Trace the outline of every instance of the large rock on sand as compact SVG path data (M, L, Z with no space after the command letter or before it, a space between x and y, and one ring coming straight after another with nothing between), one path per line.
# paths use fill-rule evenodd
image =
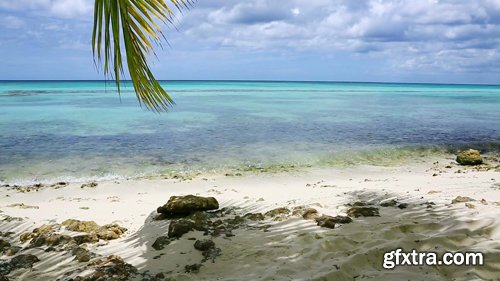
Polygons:
M469 150L461 151L457 156L456 160L459 164L464 165L478 165L483 163L480 153L478 150L470 149Z
M157 208L157 212L171 217L180 216L186 216L196 212L201 211L215 210L219 208L219 204L217 200L213 197L203 197L191 195L185 196L172 196L165 205L161 206Z

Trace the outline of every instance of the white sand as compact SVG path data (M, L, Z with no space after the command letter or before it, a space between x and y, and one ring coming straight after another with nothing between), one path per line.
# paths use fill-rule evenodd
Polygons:
M500 201L499 172L494 170L482 171L456 166L445 168L452 159L441 159L437 165L431 161L394 167L363 166L343 169L313 169L305 171L277 174L253 174L236 177L217 176L206 179L201 177L188 181L164 180L133 180L117 182L102 182L95 188L80 188L81 182L58 189L47 187L36 192L22 193L6 188L0 190L0 208L4 215L24 218L22 222L14 221L1 223L0 232L12 231L16 233L10 241L16 241L19 234L46 223L59 223L69 218L94 221L99 224L116 223L129 229L123 237L91 248L95 253L105 256L113 254L120 256L141 271L166 272L175 280L445 280L500 280ZM198 274L184 274L184 265L198 263L203 259L201 253L193 248L193 241L185 239L189 237L202 238L202 232L191 232L159 251L152 249L151 245L157 237L167 233L168 221L152 221L157 207L167 202L170 196L188 194L215 196L222 207L238 207L242 215L249 212L263 212L278 207L306 206L316 208L320 213L330 215L345 214L347 203L363 200L375 203L391 198L410 204L404 211L394 207L380 207L380 217L356 218L353 223L333 229L319 228L314 221L295 217L279 222L268 220L254 224L271 224L269 231L242 229L234 230L235 237L217 237L213 239L223 253L214 262L206 261ZM399 267L393 270L382 269L382 253L399 247L407 251L414 249L425 251L481 251L486 253L485 265L481 267L474 266L448 267L443 266ZM35 265L32 271L12 273L20 280L54 280L63 274L82 266L67 253L45 253L40 249L27 250L37 255L41 261ZM459 195L474 198L474 209L466 207L464 203L450 204L452 199ZM17 203L39 207L33 210L7 206ZM431 209L421 203L431 201L436 204ZM455 173L460 169L465 173Z

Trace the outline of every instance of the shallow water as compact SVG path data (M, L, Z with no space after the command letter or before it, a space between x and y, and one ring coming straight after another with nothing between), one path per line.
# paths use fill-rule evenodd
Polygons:
M163 82L164 86L177 103L168 114L156 114L140 108L129 84L119 98L112 85L101 82L0 82L0 180L6 183L63 180L79 180L178 173L206 172L253 167L266 167L318 165L386 164L416 156L438 154L450 149L472 146L485 150L498 150L500 141L500 86L407 84L358 83L276 82Z

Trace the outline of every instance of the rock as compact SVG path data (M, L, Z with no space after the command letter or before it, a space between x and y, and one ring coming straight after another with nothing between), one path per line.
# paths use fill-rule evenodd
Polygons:
M457 156L456 160L459 164L464 165L478 165L483 163L480 153L478 150L468 149L470 150L461 151Z
M393 199L388 201L387 201L380 204L383 207L393 207L397 205L397 201Z
M10 248L6 249L4 253L5 253L6 256L13 256L19 252L19 251L23 249L22 248L18 246L11 246Z
M379 216L379 209L374 207L352 207L347 210L347 215L351 217L356 217L356 218L361 216L364 217L368 217Z
M172 220L169 225L168 232L168 237L171 238L180 238L183 234L188 233L188 232L193 230L194 226L194 224L192 221L184 219L180 219L178 220Z
M0 275L8 275L12 270L12 268L10 264L11 263L5 262L4 263L0 263Z
M106 258L98 260L89 264L88 266L92 266L96 269L93 273L84 277L79 276L73 279L75 281L102 281L106 280L119 281L125 281L132 280L138 274L138 270L130 264L124 262L121 257L112 255Z
M346 204L349 206L359 207L362 206L366 206L370 205L370 204L364 201L357 201L357 202Z
M165 246L170 244L170 239L166 236L159 236L152 245L152 248L156 250L162 250L166 247Z
M78 232L85 232L91 234L95 234L99 239L108 240L112 240L120 238L123 233L127 231L127 229L120 226L116 224L108 224L103 226L99 226L98 224L93 221L81 221L72 219L68 219L61 224L66 227L67 230Z
M11 246L12 245L8 242L4 240L0 239L0 253L3 252L7 251Z
M185 268L185 272L188 273L198 273L202 265L203 264L194 264L190 265L186 265Z
M275 217L280 215L289 214L290 212L291 211L287 208L283 207L279 208L277 208L269 211L265 213L265 216Z
M480 203L481 201L481 204L486 205L488 205L488 203L485 199L481 199Z
M190 218L192 220L194 224L193 228L196 230L200 231L204 231L207 230L208 227L211 222L209 213L204 212L195 212L189 216L189 220Z
M0 275L0 281L9 281L9 278L8 277L1 274Z
M75 257L74 259L78 261L79 262L86 262L90 261L91 257L90 253L87 249L80 247L76 247L78 248L73 249L72 253Z
M97 243L99 240L98 236L95 234L85 234L83 235L79 235L72 237L72 238L78 246L79 245L86 243Z
M244 215L243 218L253 221L260 221L265 219L264 215L261 213L248 213Z
M313 208L309 208L305 209L303 214L302 217L307 220L312 220L317 218L318 216L319 218L319 214L317 210Z
M321 227L331 228L333 229L334 228L336 224L344 224L351 223L352 219L350 217L344 216L336 216L334 217L326 215L324 215L316 219L317 225Z
M451 203L454 204L459 203L463 203L468 202L475 201L474 199L466 196L458 196L454 199L453 199Z
M408 205L407 203L402 203L397 206L399 209L405 209L409 206Z
M206 251L210 250L211 248L215 248L215 243L211 240L206 239L204 240L197 240L194 244L194 248L198 250L203 252Z
M465 205L466 207L471 209L475 209L477 207L473 204L469 203L465 203Z
M322 216L322 217L316 220L317 221L317 225L321 227L329 228L334 229L335 227L335 220L330 216Z
M99 185L95 182L89 182L91 183L86 183L81 185L81 188L94 188L98 186Z
M203 197L191 195L185 196L172 196L165 205L161 206L157 208L157 212L165 215L173 217L178 216L186 216L199 211L204 211L215 210L219 208L219 204L217 200L213 197Z
M78 232L95 232L99 229L99 225L93 221L81 221L73 219L68 219L61 224L66 227L67 230Z
M39 262L39 260L37 256L30 254L21 254L11 259L10 264L10 265L12 269L13 270L21 268L30 268L34 265L32 264Z

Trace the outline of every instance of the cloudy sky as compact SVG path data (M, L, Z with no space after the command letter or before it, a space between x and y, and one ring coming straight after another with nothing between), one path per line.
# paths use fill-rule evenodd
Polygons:
M471 83L500 83L500 0L284 0L198 0L191 9L176 16L176 29L165 27L170 45L158 51L158 59L152 58L154 72L158 79L281 80L366 81ZM0 79L101 79L103 75L96 72L90 48L90 42L93 14L93 0L0 0Z

